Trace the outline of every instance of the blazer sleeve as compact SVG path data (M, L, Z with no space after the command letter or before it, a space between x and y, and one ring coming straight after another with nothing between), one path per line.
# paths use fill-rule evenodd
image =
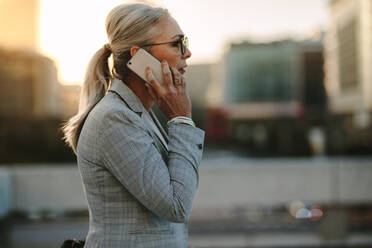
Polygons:
M124 117L122 113L111 113L107 123L101 138L101 146L104 164L108 169L134 197L140 201L145 207L158 216L173 222L187 222L190 214L198 183L199 164L201 160L203 147L204 133L201 129L188 125L180 124L171 124L168 128L169 142L168 146L169 150L168 161L165 162L156 147L150 134L140 126Z

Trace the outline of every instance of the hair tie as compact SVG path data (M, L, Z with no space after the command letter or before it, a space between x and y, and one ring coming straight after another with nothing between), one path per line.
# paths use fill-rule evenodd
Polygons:
M109 43L107 43L103 46L104 48L104 49L109 51L112 52L111 49L111 47Z

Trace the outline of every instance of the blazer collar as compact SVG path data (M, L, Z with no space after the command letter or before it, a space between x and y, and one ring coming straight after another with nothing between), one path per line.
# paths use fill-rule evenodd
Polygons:
M113 78L110 87L109 91L111 91L115 92L120 95L121 98L125 101L129 108L141 116L144 111L146 111L141 101L140 100L134 93L124 82L117 78Z

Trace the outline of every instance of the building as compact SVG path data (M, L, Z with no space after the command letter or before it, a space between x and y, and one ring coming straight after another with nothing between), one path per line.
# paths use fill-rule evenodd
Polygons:
M58 81L56 65L54 61L47 57L40 54L39 35L39 0L0 0L0 124L0 163L61 161L73 161L73 156L71 150L67 148L62 140L61 120L72 115L68 113L73 106L63 100L72 98L64 95L66 91Z
M231 45L223 60L223 103L220 109L213 109L212 113L219 114L218 118L207 117L211 119L218 119L221 128L214 128L218 134L223 133L222 137L226 137L226 134L230 134L233 141L237 141L247 146L256 147L263 151L269 151L276 154L305 154L308 146L307 141L307 135L308 129L321 123L326 111L326 95L323 83L323 50L322 39L301 41L287 40L265 43L257 43L245 42ZM221 127L229 127L230 131L222 132ZM217 125L208 124L209 128ZM227 121L222 121L224 115Z
M0 47L11 49L39 50L39 21L40 11L39 0L0 0Z
M0 115L3 119L12 118L55 118L60 115L61 107L61 103L59 93L60 89L60 85L57 78L57 71L54 62L48 58L32 51L6 50L0 49Z
M228 104L251 102L283 102L300 101L303 97L303 90L306 85L306 61L312 54L321 57L322 53L322 45L321 41L303 41L299 42L290 40L285 40L268 43L254 43L246 42L239 44L232 44L230 49L225 58L225 72L224 102ZM323 76L321 70L317 76Z
M0 0L0 35L0 90L1 94L0 99L0 116L3 118L54 118L59 116L61 111L60 90L60 85L57 78L57 72L56 67L53 61L39 53L40 48L39 39L40 33L39 29L40 19L40 0Z
M370 34L372 27L372 0L355 0L351 1L339 0L334 0L330 2L330 24L325 41L326 75L325 81L330 99L330 108L336 112L351 112L360 111L372 108L372 97L371 99L372 86L370 83L372 79L372 71L369 69L372 62L372 38Z
M330 22L325 41L325 73L326 71L325 83L329 98L329 108L334 117L331 126L329 135L331 148L330 149L336 152L343 152L354 146L354 147L367 146L372 147L372 125L371 121L372 107L372 72L371 68L372 60L372 38L371 34L372 26L372 0L334 0L329 1L330 15Z

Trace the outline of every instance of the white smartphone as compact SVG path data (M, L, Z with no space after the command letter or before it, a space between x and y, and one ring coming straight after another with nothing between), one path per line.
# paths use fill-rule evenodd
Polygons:
M164 78L162 70L161 64L156 58L146 51L144 49L140 48L135 54L127 63L128 68L131 70L141 78L147 82L151 83L147 80L146 73L146 67L150 67L154 76L157 81L161 84L164 82Z

